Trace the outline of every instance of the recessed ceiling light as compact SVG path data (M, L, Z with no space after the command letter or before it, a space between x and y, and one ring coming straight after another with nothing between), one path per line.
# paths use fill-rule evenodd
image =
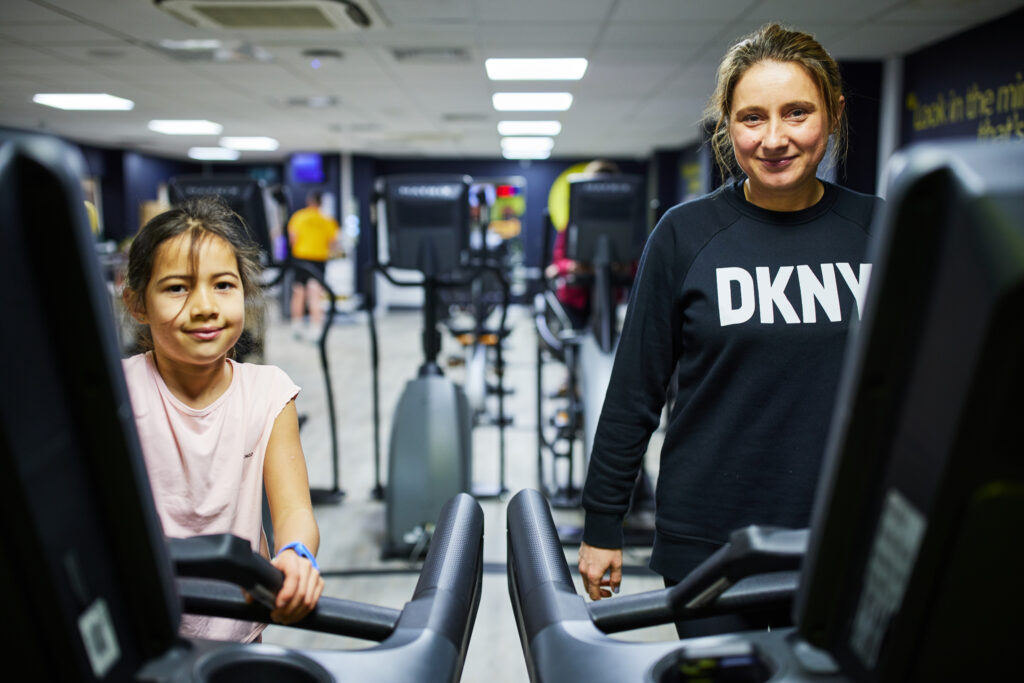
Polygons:
M515 93L504 92L492 94L492 102L495 109L501 111L564 111L569 109L573 100L572 94L565 92Z
M554 145L554 140L550 137L507 137L501 139L501 146L503 150L537 150L550 151Z
M215 39L196 39L174 40L160 40L158 45L163 48L168 50L191 51L198 51L215 50L221 48L223 45L222 41Z
M279 141L271 137L259 136L232 136L220 138L219 143L222 147L236 150L259 151L273 151L278 149L279 145Z
M485 60L485 67L488 77L492 80L578 80L582 78L586 70L588 63L585 58L540 58L514 59L494 58Z
M240 156L240 151L219 147L193 147L189 149L188 156L193 159L200 160L228 160L226 161L237 160Z
M155 132L170 135L216 135L221 133L223 128L220 124L206 120L151 120L148 125L149 129Z
M135 103L130 100L103 93L41 93L33 95L33 101L39 104L65 110L86 110L90 111L113 110L127 111L133 109Z
M560 122L555 120L533 121L520 121L506 120L498 122L497 127L499 135L507 136L524 135L558 135L562 127Z
M547 159L550 155L550 150L517 150L503 149L502 152L503 157L507 159Z

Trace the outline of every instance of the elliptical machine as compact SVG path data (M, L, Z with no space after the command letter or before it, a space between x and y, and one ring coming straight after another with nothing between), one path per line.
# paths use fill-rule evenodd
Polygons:
M566 236L566 256L576 262L592 266L592 274L572 276L574 284L589 285L591 306L590 321L585 330L567 330L567 318L549 286L535 299L535 320L538 332L538 477L542 489L555 507L575 507L579 505L582 484L575 481L575 441L583 441L582 472L588 466L599 416L605 400L618 339L617 288L632 285L632 265L641 255L647 234L643 178L631 174L570 180L570 208ZM542 348L561 359L568 369L567 407L555 418L555 437L546 438L540 413ZM653 501L653 489L645 470L641 471L633 496L633 511L647 506ZM650 529L627 526L626 543L646 545L652 541ZM577 543L580 535L580 529L563 527L558 530L563 543ZM559 332L547 323L550 318L561 320ZM567 467L557 468L558 461L567 461Z
M505 385L504 341L511 331L506 325L511 296L505 260L507 253L505 244L490 245L488 237L490 211L484 190L479 188L477 196L478 217L471 233L471 242L466 261L467 267L459 278L466 287L450 292L449 313L456 310L456 315L448 317L444 324L464 350L464 358L453 363L464 367L463 389L468 399L473 426L492 425L498 428L498 459L497 484L488 486L474 482L473 493L477 499L501 498L509 492L505 479L506 440L504 431L514 420L505 410L505 397L512 392ZM496 413L489 412L488 398L496 396ZM495 380L493 384L488 379L489 372L493 373ZM468 321L466 313L472 313Z
M472 418L464 390L444 375L437 361L441 348L441 335L438 329L439 289L464 286L466 281L458 277L469 246L469 177L460 175L402 175L379 178L375 191L373 219L375 231L383 224L389 256L381 263L378 252L366 271L367 306L371 343L373 382L375 467L377 479L374 494L386 501L386 533L382 556L418 558L426 552L433 530L433 522L444 503L458 493L472 491ZM416 376L406 384L393 415L389 450L387 487L380 484L379 360L374 312L374 275L378 273L398 287L420 287L424 289L422 342L424 358ZM408 269L421 272L421 281L397 280L390 271L394 269Z

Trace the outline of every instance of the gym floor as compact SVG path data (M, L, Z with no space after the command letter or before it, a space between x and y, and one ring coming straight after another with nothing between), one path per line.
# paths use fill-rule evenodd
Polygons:
M325 595L401 609L411 596L418 576L418 564L400 559L381 559L381 548L385 533L385 506L372 496L375 482L370 341L365 313L343 314L328 333L327 348L334 393L340 469L340 487L346 494L340 503L315 506L321 534L319 562L326 579ZM535 391L536 336L529 308L511 308L507 325L512 328L503 348L506 366L505 385L512 392L506 399L506 411L515 422L505 430L506 455L505 482L510 494L500 499L479 499L485 517L484 572L480 603L461 679L468 682L519 683L529 680L509 598L506 571L505 506L508 498L522 488L538 487ZM283 368L303 390L297 400L298 413L307 417L301 430L312 488L332 488L331 442L324 380L317 345L296 339L272 304L266 337L265 361ZM386 485L390 415L406 382L415 376L422 357L420 338L422 323L420 311L391 311L377 317L380 356L381 476ZM302 649L361 649L375 645L371 642L271 625L265 632L263 642ZM499 432L496 426L483 425L474 429L474 486L490 490L498 485ZM628 548L625 557L627 568L621 594L662 589L661 579L645 569L650 550ZM445 333L439 362L453 381L462 381L463 367L446 363L463 357L463 350L451 336ZM618 639L656 641L676 639L673 626L660 626L615 635ZM544 396L555 392L564 373L556 363L545 365ZM555 524L576 525L583 523L579 510L554 510ZM576 547L564 547L579 592L583 590L575 566ZM652 451L656 451L661 435L652 438ZM497 413L497 399L492 396L491 412ZM555 404L545 400L546 417ZM657 468L649 456L648 469Z

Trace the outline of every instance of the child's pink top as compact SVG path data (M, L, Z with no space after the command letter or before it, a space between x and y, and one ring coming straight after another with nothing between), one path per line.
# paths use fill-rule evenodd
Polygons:
M265 453L275 419L300 390L280 368L229 361L233 371L229 388L209 406L198 410L189 407L172 395L156 368L151 352L124 359L123 365L139 437L157 509L166 536L185 537L202 534L231 533L249 541L254 550L268 554L262 530L262 490ZM228 619L183 615L181 635L220 640L251 641L261 633L264 625Z

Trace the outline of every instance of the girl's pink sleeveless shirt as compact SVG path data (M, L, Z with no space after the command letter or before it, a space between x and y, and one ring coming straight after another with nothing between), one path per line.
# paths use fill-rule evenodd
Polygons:
M189 407L173 396L156 369L151 352L124 359L123 365L143 454L164 533L170 537L185 537L202 534L231 533L249 541L255 551L268 555L262 528L263 461L274 421L286 404L297 396L299 389L279 367L230 362L233 372L229 388L209 406L198 410ZM181 633L187 637L250 642L264 630L261 624L218 618L183 615Z

